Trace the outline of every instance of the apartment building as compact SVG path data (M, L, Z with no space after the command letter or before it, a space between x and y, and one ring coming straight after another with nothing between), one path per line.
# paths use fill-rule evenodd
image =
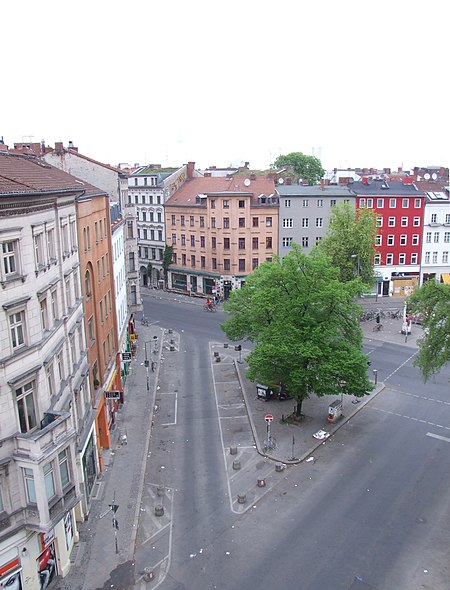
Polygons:
M298 184L292 184L288 179L283 183L278 183L277 189L279 196L279 234L278 251L280 258L286 256L294 243L300 245L305 253L309 253L314 246L322 239L328 230L330 214L333 206L350 203L355 207L355 196L349 189L349 185L329 185L324 182L320 185L314 186L309 186Z
M207 295L215 293L226 299L231 290L242 286L248 274L264 261L271 260L277 251L278 237L278 197L273 176L260 177L255 175L241 176L212 177L207 174L203 177L190 177L165 203L165 214L167 241L173 248L173 263L169 270L169 288L181 291Z
M64 576L70 568L70 553L78 535L76 521L83 519L89 510L90 497L98 471L97 439L89 378L89 364L83 318L83 300L80 286L81 270L76 219L77 198L93 196L95 189L34 158L0 151L0 282L1 286L0 327L2 340L0 376L0 586L14 579L20 588L39 589L57 574Z
M425 206L421 257L420 280L420 284L429 279L435 279L439 282L450 283L450 197L448 187L447 190L436 191L427 191L425 194Z

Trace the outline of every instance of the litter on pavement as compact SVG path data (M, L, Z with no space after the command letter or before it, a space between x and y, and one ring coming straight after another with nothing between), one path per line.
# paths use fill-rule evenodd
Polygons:
M320 430L318 431L312 435L315 439L322 440L323 440L329 437L330 435L331 434L323 430Z

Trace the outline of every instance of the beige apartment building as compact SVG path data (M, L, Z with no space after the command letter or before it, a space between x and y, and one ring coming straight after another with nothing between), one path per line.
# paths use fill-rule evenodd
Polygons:
M166 243L173 247L173 262L169 269L168 284L169 289L206 295L217 294L226 299L232 289L240 288L248 275L261 263L271 260L277 251L278 237L278 197L272 175L262 177L251 174L244 176L213 177L207 172L204 177L190 178L165 202Z

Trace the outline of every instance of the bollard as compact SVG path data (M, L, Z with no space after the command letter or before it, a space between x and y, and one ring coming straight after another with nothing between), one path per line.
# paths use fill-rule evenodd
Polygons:
M232 455L236 455L237 453L237 448L236 446L232 446L231 448L230 446L230 454Z
M217 356L215 359L216 362L221 362L221 360L220 356Z
M218 357L219 356L219 352L218 351L214 351L214 357Z
M169 328L168 331L169 334L172 334L173 333L173 329L171 328Z
M233 469L235 470L239 470L241 468L241 464L240 460L236 459L233 462Z
M281 463L276 463L275 467L275 471L278 472L282 472L284 469L284 465Z
M266 483L266 480L264 479L258 479L257 482L257 486L260 487L265 487Z
M237 500L239 504L244 504L246 501L246 495L245 493L243 494L238 494L237 496Z
M170 345L170 351L175 351L175 346L174 345Z
M170 340L170 344L175 344L175 340L173 338L171 339Z
M165 487L163 485L159 485L157 488L157 496L160 497L164 496L165 494Z
M154 509L155 516L160 517L164 515L164 507L161 505L156 505Z
M228 343L224 343L224 348L227 349L229 345Z

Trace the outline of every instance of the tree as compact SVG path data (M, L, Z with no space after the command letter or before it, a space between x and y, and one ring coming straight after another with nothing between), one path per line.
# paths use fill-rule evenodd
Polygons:
M300 246L294 245L289 255L282 260L264 263L249 275L243 288L232 292L224 307L231 317L221 326L230 340L248 339L257 344L247 357L249 379L268 384L281 382L297 401L297 416L301 416L302 402L312 394L319 396L341 394L341 382L346 381L345 391L360 398L373 389L367 375L367 357L362 351L362 332L359 325L360 307L352 303L361 283L357 280L343 284L339 281L337 272L326 255L317 251L308 256L302 252Z
M303 180L307 181L310 186L318 183L325 173L323 168L319 159L313 156L309 156L299 152L292 152L286 155L282 155L278 156L273 165L277 168L288 166L292 168L296 175Z
M376 215L373 209L360 209L356 211L348 202L341 205L333 207L330 215L328 235L319 243L318 248L324 251L331 259L333 263L339 270L340 280L344 282L351 281L358 275L365 285L373 285L375 279L374 270L375 239L377 234Z
M450 361L450 285L438 283L434 280L430 280L415 289L409 300L409 306L412 313L420 314L423 330L423 336L419 341L419 353L414 362L420 369L425 382Z
M162 267L164 271L164 281L165 287L167 290L168 284L168 274L169 268L172 263L173 259L173 246L169 245L166 244L164 250L163 254Z

